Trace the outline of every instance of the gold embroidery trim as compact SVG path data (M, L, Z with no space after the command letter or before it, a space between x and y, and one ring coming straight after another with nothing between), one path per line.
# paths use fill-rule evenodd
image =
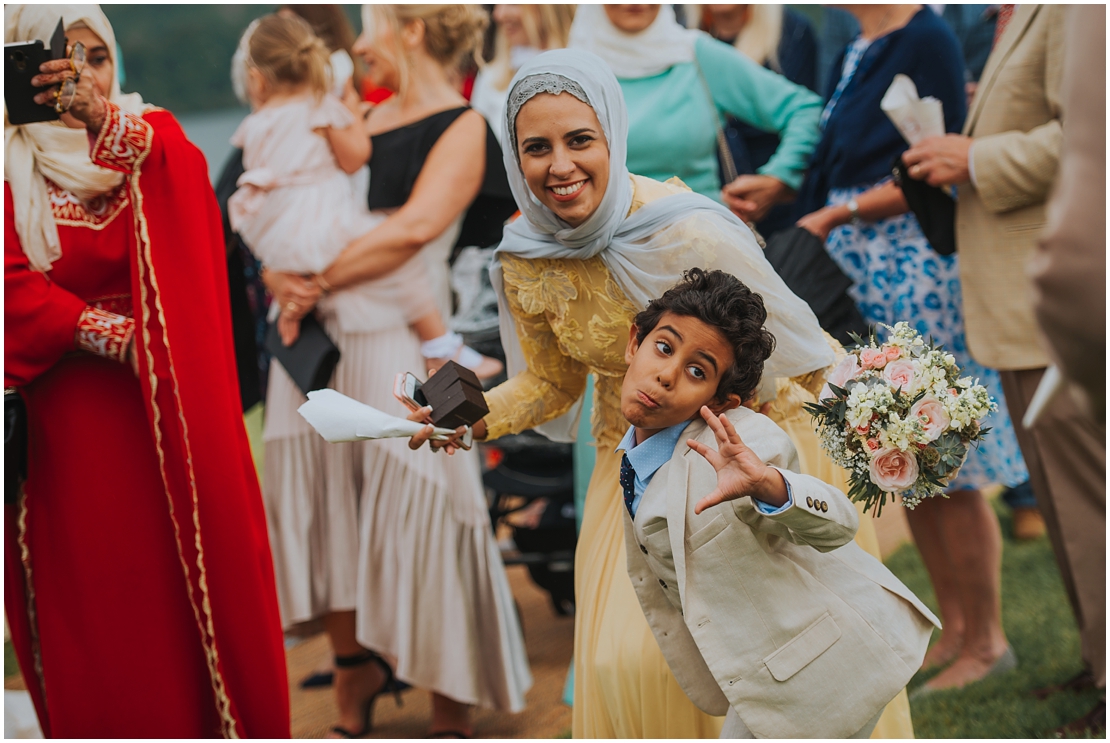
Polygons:
M143 210L143 201L139 181L141 177L141 167L151 149L153 133L148 124L145 148L136 160L131 185L134 217L139 233L138 263L143 321L142 327L151 393L151 403L154 416L155 443L158 454L160 472L165 486L170 517L173 524L178 555L185 574L189 600L198 626L221 722L221 732L225 738L239 738L222 674L218 667L219 660L215 642L215 635L208 592L199 519L199 506L186 422L182 413L177 379L172 360L164 314L154 269L148 227ZM195 533L194 544L197 550L198 584L202 594L201 607L197 606L190 570L182 549L180 525L176 515L166 471L161 426L161 411L157 401L157 378L153 373L154 361L150 346L150 305L147 286L147 271L162 333L162 342L166 349L175 398L182 427L192 500L192 519ZM203 622L200 614L203 607Z
M35 592L33 586L30 550L26 540L28 509L24 484L21 482L19 492L19 510L17 543L20 550L20 557L25 577L27 613L32 654L34 663L34 672L40 686L44 707L47 706L45 679L37 622L37 614L35 606Z

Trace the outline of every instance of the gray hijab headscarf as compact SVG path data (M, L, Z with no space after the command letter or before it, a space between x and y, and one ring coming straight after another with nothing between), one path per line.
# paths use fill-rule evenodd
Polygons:
M582 50L546 51L523 66L512 79L506 112L503 155L510 186L523 216L507 227L491 267L491 279L498 294L502 344L505 348L510 377L527 368L516 331L515 322L505 300L500 255L509 254L528 259L600 257L624 293L640 309L678 282L687 268L719 269L732 274L762 296L768 313L766 328L776 337L776 349L765 365L765 378L796 376L829 366L836 358L809 306L792 293L765 258L750 228L721 204L691 191L653 200L629 216L634 190L626 164L627 114L620 86L603 59ZM516 116L530 98L542 93L570 94L594 108L610 150L609 181L598 209L582 225L572 227L539 202L526 184L516 148ZM573 440L579 409L578 404L569 414L536 429L556 440Z

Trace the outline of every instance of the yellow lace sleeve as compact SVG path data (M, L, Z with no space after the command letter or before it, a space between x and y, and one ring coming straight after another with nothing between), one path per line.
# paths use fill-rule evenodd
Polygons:
M512 282L510 261L504 261L506 299L515 321L516 329L528 368L484 395L490 410L485 419L488 427L487 439L495 439L501 436L526 430L564 414L584 392L588 370L586 365L566 355L561 349L556 335L543 311L528 314L522 305L519 288Z

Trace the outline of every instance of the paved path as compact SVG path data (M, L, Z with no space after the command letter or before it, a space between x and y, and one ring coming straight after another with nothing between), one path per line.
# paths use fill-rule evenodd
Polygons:
M510 584L521 610L525 640L535 684L526 696L527 708L516 715L480 710L474 716L476 737L503 738L552 738L570 733L571 711L561 700L573 643L573 617L558 617L553 611L547 594L536 588L523 566L508 567ZM331 689L301 691L295 684L324 660L328 651L326 637L319 635L296 646L287 652L291 694L292 732L294 738L316 738L324 736L336 718ZM403 707L398 707L393 697L381 698L375 706L371 737L390 738L420 738L426 734L431 718L430 694L410 689L402 695Z

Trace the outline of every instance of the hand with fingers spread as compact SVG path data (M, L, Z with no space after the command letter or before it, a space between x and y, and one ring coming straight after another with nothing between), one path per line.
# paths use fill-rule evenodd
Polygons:
M703 406L700 413L715 434L718 445L716 452L710 447L693 439L687 440L687 445L707 460L717 473L717 488L695 505L695 513L699 514L706 509L728 500L750 497L772 506L781 507L789 501L785 481L778 471L764 463L741 439L730 421L724 414L716 417L708 407Z

